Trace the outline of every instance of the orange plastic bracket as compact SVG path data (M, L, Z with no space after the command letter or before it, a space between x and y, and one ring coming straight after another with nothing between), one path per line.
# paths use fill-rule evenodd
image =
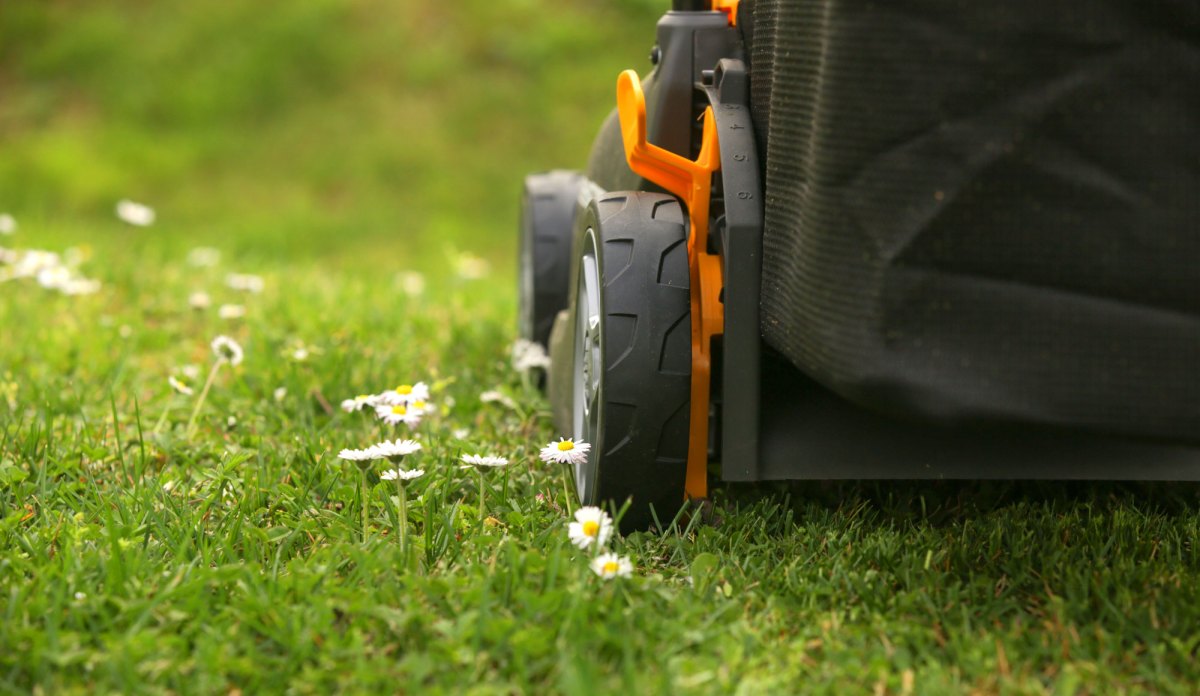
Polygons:
M687 208L689 221L688 253L690 274L692 357L691 366L689 442L685 490L689 499L707 498L707 463L712 337L723 333L723 308L720 301L723 280L719 256L708 253L707 246L712 176L721 166L714 115L709 107L704 113L701 147L697 159L693 161L647 142L645 97L637 73L627 69L619 75L617 83L617 105L627 162L634 172L680 198Z
M727 15L730 26L737 26L737 15L739 0L713 0L712 5L714 11L720 11Z

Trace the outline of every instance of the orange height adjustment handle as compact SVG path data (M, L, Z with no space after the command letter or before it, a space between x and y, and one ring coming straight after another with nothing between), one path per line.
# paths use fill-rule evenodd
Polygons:
M691 366L689 442L685 490L689 499L707 498L707 466L709 407L711 383L711 337L723 333L723 308L720 298L723 282L720 258L707 252L712 176L721 167L715 120L710 107L704 111L701 147L697 159L693 161L647 142L645 97L637 73L627 69L619 75L617 83L617 105L626 159L634 172L680 198L687 208L689 223L688 253L690 277L692 356Z

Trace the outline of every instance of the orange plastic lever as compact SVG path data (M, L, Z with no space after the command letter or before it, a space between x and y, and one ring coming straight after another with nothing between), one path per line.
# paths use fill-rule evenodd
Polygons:
M693 161L647 142L645 97L637 73L627 69L619 75L617 85L617 105L627 163L634 172L680 198L688 210L689 225L688 252L690 276L692 351L689 443L685 492L690 499L707 498L707 464L709 409L711 378L711 337L723 333L723 309L720 298L723 282L720 259L707 251L712 176L721 166L714 116L710 107L704 111L701 147L697 159Z

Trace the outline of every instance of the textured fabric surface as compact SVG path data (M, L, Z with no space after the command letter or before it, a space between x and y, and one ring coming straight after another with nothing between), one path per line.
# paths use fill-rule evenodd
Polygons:
M766 161L766 221L763 259L763 330L766 341L816 380L859 404L895 413L944 420L1028 422L1069 426L1177 440L1200 441L1200 4L1192 1L1087 0L948 3L932 0L869 2L754 0L751 77L756 123Z

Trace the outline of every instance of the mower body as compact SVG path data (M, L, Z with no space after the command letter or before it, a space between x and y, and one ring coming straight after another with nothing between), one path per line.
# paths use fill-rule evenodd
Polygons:
M1200 480L1200 8L1189 2L1138 3L1131 0L953 6L932 2L866 3L743 1L732 18L718 11L671 11L659 22L654 65L644 83L649 141L684 158L697 157L706 109L721 145L705 248L721 258L724 332L714 339L708 449L722 479L733 481L809 478L1003 478ZM571 217L572 244L584 232L576 222L599 192L662 192L629 166L616 111L598 133ZM573 306L567 301L551 338L550 396L561 427L573 429Z

